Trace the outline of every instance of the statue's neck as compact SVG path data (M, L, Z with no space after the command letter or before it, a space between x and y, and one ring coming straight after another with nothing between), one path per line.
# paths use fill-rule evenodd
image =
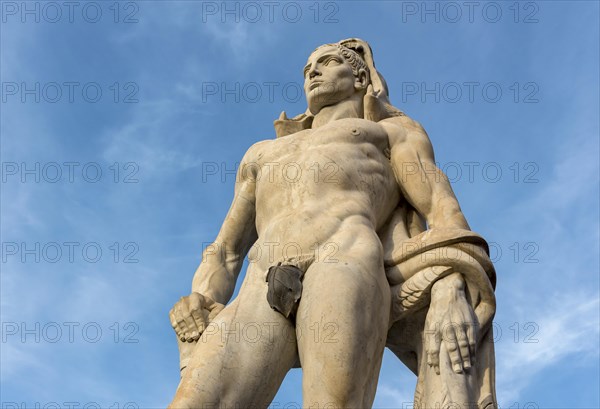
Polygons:
M333 105L324 107L314 116L311 128L313 129L318 128L332 121L347 118L363 118L363 97L360 95L356 95L352 97Z

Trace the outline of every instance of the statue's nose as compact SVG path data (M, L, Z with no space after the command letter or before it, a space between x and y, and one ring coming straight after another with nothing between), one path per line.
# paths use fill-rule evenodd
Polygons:
M308 75L310 80L311 79L313 78L316 76L317 76L321 75L320 71L315 67L317 66L313 66L309 71Z

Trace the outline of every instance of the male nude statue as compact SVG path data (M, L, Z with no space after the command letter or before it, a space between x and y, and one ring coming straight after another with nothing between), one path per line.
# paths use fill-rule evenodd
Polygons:
M193 279L192 293L177 302L169 315L179 340L182 359L182 378L170 408L240 408L269 406L290 367L301 365L304 408L369 408L373 403L394 300L384 266L384 248L380 235L400 203L406 203L425 219L428 228L470 230L447 179L435 165L432 146L421 125L388 105L384 87L374 87L374 66L365 62L366 43L354 39L318 47L310 56L304 70L304 85L308 106L307 113L295 118L293 123L277 139L258 142L248 149L239 167L233 202L211 249L206 251ZM452 271L431 283L428 321L439 326L460 321L447 338L434 330L426 345L426 365L437 374L447 361L452 373L468 375L471 369L479 330L462 274ZM246 254L251 261L238 296L229 304ZM278 123L280 131L291 123L283 113ZM235 333L253 327L252 335Z

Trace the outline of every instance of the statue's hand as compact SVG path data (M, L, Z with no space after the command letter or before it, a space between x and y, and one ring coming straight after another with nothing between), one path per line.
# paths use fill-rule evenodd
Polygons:
M194 342L198 340L200 336L207 326L225 306L213 300L208 296L204 296L194 291L190 296L183 297L176 303L169 313L171 323L179 339L183 342Z
M444 341L454 373L462 373L469 370L474 363L478 324L477 319L471 306L468 302L465 295L465 284L461 274L454 273L453 275L443 278L433 285L431 293L431 301L425 324L425 342L428 366L435 368L436 374L440 374L440 344Z
M381 91L374 91L373 85L369 84L365 95L363 99L364 111L364 118L376 122L378 122L390 116L383 102L380 97Z

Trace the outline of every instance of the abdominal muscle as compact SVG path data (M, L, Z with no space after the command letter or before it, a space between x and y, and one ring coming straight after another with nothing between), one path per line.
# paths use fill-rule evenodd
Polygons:
M329 189L324 197L305 199L302 208L291 209L283 204L277 208L261 208L257 202L257 223L258 239L249 253L249 261L258 267L258 271L266 274L268 268L279 263L295 265L305 272L313 262L334 263L348 255L359 253L366 247L378 249L381 245L376 232L381 219L386 220L395 206L386 206L390 209L384 214L377 214L370 202L370 198L363 192L341 192L336 189Z
M365 240L380 247L376 232L387 220L396 206L400 195L398 186L388 159L383 152L388 146L387 135L382 127L370 121L354 119L336 121L329 126L303 132L274 140L262 147L257 155L261 172L256 181L256 224L258 239L249 254L249 258L261 271L265 271L272 265L294 259L301 260L325 261L345 252L353 251L358 241L364 246Z

